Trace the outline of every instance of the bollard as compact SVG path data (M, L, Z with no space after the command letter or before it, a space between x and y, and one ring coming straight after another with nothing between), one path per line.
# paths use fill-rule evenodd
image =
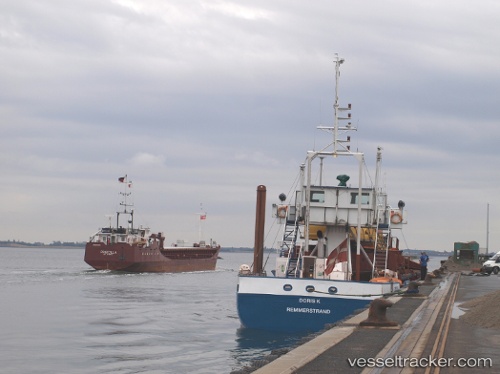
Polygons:
M426 295L420 293L419 287L421 284L421 283L414 281L412 282L410 282L407 289L404 294L401 295L404 297L426 297Z
M419 289L419 283L415 282L410 282L407 289L406 294L417 294L420 292Z
M433 274L435 278L442 278L441 273L439 269L437 269L433 271L432 274Z
M397 326L398 324L397 322L389 321L386 316L386 312L387 308L392 306L393 303L383 298L379 298L372 301L369 308L368 318L358 324L361 326L371 326L382 327Z
M434 275L430 273L428 273L425 278L424 282L421 284L426 285L433 285L432 279L434 278Z

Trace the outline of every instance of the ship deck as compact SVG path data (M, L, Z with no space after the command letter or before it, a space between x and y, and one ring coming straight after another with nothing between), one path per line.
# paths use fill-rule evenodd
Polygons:
M496 359L496 349L500 341L500 329L488 329L471 325L457 318L455 305L498 289L500 276L462 276L458 273L449 273L441 279L434 279L433 285L420 285L420 297L394 297L390 299L394 304L387 311L387 319L398 323L396 327L360 327L359 323L368 317L368 309L349 319L255 371L256 374L287 373L302 374L338 372L361 373L431 373L435 372L452 373L481 373L485 370L498 373L500 363ZM352 365L356 358L374 358L386 359L388 364L370 368L362 364ZM410 367L410 358L424 359L423 364L430 359L441 359L442 366L434 366ZM484 367L480 365L463 368L458 365L459 359L470 359L477 363L481 359L485 365L492 361L493 367ZM401 366L388 365L399 358Z

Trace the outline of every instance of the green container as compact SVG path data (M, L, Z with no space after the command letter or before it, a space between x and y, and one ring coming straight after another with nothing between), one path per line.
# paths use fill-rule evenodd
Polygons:
M466 263L479 263L478 255L479 257L479 244L473 240L469 242L454 242L454 261L465 264Z

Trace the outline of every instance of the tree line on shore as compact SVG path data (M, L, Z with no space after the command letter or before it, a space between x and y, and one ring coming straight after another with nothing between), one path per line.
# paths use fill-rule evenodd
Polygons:
M86 242L70 242L54 241L48 244L41 242L28 242L16 240L8 240L6 241L0 241L0 247L85 247ZM453 255L453 251L446 251L426 250L426 253L430 256L448 256ZM224 247L221 249L225 252L253 251L253 248L249 247ZM422 250L410 249L403 250L403 255L415 257L419 256ZM269 248L265 249L269 251Z
M3 247L85 247L85 242L70 242L54 241L48 244L41 242L28 242L17 240L9 240L5 241L0 241L0 246Z

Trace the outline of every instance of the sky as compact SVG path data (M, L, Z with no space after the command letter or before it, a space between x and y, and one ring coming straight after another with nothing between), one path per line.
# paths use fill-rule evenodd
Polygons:
M288 195L307 151L327 145L331 139L315 127L333 123L336 54L346 60L341 66L339 104L352 103L352 120L358 131L351 134L351 148L364 152L373 179L376 148L383 147L383 182L392 205L403 199L409 220L402 233L402 248L451 251L455 241L476 241L491 252L500 251L500 147L500 64L499 1L324 1L270 1L48 0L0 0L0 144L1 198L0 240L41 241L85 241L119 209L121 186L117 178L126 175L132 182L135 222L165 233L168 241L211 237L225 247L253 247L254 239L256 189L260 184L267 186L266 246L272 246L275 237L271 206L282 192ZM332 163L324 178L344 173ZM200 225L199 212L207 212L207 219Z

